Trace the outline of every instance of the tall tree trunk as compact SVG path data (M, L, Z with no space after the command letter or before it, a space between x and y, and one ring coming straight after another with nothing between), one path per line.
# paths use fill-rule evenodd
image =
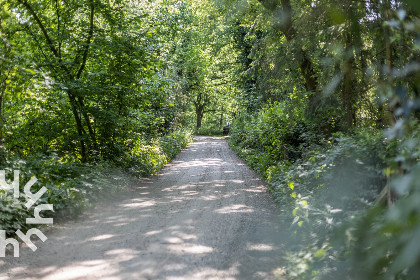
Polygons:
M302 76L304 79L304 85L306 90L309 94L308 98L309 102L308 112L314 111L319 92L318 89L318 81L312 60L311 61L310 56L303 48L303 46L297 46L295 53L295 58L299 63L299 67L301 71ZM285 36L288 42L292 42L296 37L296 31L293 24L292 18L293 12L290 0L281 0L281 8L283 13L284 19L282 24L277 27Z
M349 57L345 59L344 64L344 83L342 91L342 105L345 113L344 117L346 129L350 129L353 127L355 114L354 111L354 106L353 108L355 98L354 97L354 68L353 70L355 60L353 52L354 50L352 42L351 33L347 33L345 37L346 37L346 50L349 56Z
M347 8L349 12L349 18L347 22L347 31L344 35L344 40L346 55L343 65L344 78L342 92L342 105L345 113L344 118L345 129L351 129L356 123L356 116L355 103L357 102L364 85L357 79L357 70L356 59L359 60L361 67L361 78L363 82L365 63L364 58L362 55L362 51L363 45L360 27L360 10L366 8L362 7L356 2L350 4Z
M381 55L379 59L380 69L379 71L380 75L379 79L381 83L388 84L392 84L392 78L391 73L393 65L393 61L392 54L393 46L391 40L391 28L383 23L391 19L390 10L391 12L391 4L389 0L384 0L380 11L382 15L383 35L380 46L382 48L376 52L381 54L385 48L385 55ZM393 112L396 108L391 108L385 104L380 103L379 108L379 114L378 121L381 127L384 127L395 124L395 117Z
M90 8L89 25L89 29L87 38L83 48L83 56L81 64L79 69L76 75L76 79L79 80L86 66L87 59L94 31L94 23L95 9L94 0L90 0ZM94 148L98 151L95 133L92 127L89 116L86 110L85 104L81 95L77 96L77 101L79 106L89 132L90 137Z
M0 92L0 145L3 146L3 137L4 119L4 99L6 88L7 85L5 81L3 83L2 81Z
M4 100L5 92L7 87L7 83L6 81L8 77L8 73L3 73L3 69L0 69L0 121L0 145L3 146L3 138L4 118L4 113L3 115L4 110L3 106L4 104ZM2 39L4 50L3 50L6 55L11 52L5 40ZM0 18L0 32L4 34L6 37L5 29L4 31L1 15Z

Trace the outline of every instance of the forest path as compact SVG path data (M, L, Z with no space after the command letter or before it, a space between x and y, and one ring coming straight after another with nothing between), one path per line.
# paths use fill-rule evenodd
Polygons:
M38 249L35 253L26 248L21 248L20 258L7 257L0 260L0 280L42 279L59 280L94 279L108 280L143 279L275 279L279 271L282 239L277 209L259 177L230 150L225 139L210 137L196 137L195 142L182 152L156 176L137 181L129 192L123 194L105 205L101 205L77 220L60 225L45 233L49 239L44 243L37 242Z

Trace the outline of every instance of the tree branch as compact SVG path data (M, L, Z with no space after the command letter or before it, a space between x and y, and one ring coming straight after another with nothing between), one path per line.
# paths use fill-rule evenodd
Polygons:
M45 27L36 13L33 9L31 5L25 0L26 1L20 0L17 1L20 3L26 7L26 8L34 18L37 24L41 30L49 46L51 51L57 59L58 58L60 62L61 60L61 59L57 50L54 46L54 45Z
M216 112L219 110L213 109L211 110L204 110L203 113Z
M68 76L68 79L72 80L73 76L69 69L63 64L61 63L62 59L60 54L55 47L53 42L46 29L44 25L33 8L32 7L26 0L18 0L18 3L22 4L29 12L34 18L38 26L41 30L48 45L55 58L57 58L61 68ZM42 53L42 48L39 46L41 50Z
M86 41L84 45L84 51L83 56L82 63L77 73L76 78L77 79L79 79L86 65L87 57L89 49L93 35L94 21L94 0L91 0L90 3L90 23L88 36Z
M58 53L61 58L61 49L62 43L60 27L61 22L60 11L58 0L55 1L56 7L57 25L57 29L58 47Z

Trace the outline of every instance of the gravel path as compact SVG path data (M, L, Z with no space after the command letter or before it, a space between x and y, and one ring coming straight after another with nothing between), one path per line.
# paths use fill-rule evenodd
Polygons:
M257 175L252 171L229 149L225 139L211 137L196 137L195 142L182 152L156 176L133 183L132 190L84 215L82 219L55 226L53 230L46 232L48 239L45 243L37 242L38 249L35 253L26 248L21 248L20 258L7 257L0 260L0 280L42 279L57 280L98 279L104 280L143 279L280 279L280 269L281 231L277 216L278 211Z

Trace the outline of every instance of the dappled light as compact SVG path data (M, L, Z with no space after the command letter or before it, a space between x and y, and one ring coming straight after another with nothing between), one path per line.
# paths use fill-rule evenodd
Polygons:
M232 205L221 208L217 210L216 209L216 213L226 214L233 213L249 213L254 211L253 209L246 206L247 205L242 205L234 204L236 205Z
M59 234L54 235L33 254L26 250L22 250L22 259L6 258L7 263L13 264L14 280L27 279L27 270L43 279L75 280L93 276L102 279L137 279L141 278L178 279L194 279L198 278L219 279L270 279L273 271L279 267L278 252L281 248L281 235L276 217L276 209L269 201L269 197L264 191L263 183L248 169L242 165L228 149L226 141L215 138L196 138L196 142L192 144L159 174L137 183L129 193L121 195L120 200L107 205L100 205L98 210L84 216L76 221L63 225L64 229ZM59 262L50 263L51 257L44 260L36 257L54 253ZM216 157L216 148L222 152ZM20 264L24 258L31 261ZM9 265L2 264L0 270ZM261 197L252 198L254 193ZM262 258L261 252L267 257Z
M323 280L328 279L399 280L418 279L420 274L420 104L420 0L92 0L0 0L0 280L65 279L276 279Z

